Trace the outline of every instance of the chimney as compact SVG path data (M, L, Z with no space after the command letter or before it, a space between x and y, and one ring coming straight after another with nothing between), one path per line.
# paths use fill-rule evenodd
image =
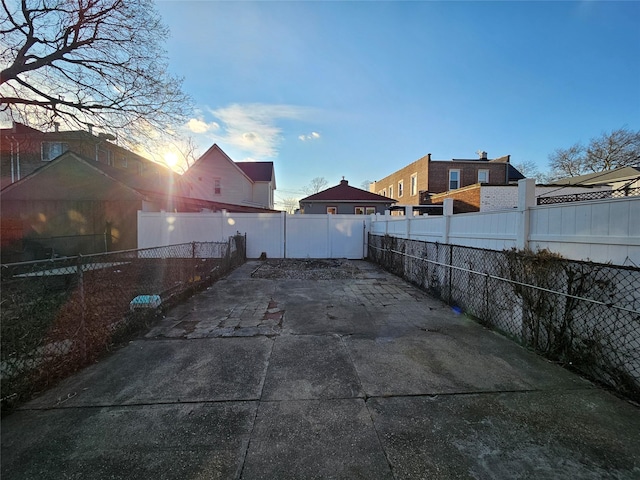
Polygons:
M478 151L479 157L482 160L487 160L487 152L485 151Z

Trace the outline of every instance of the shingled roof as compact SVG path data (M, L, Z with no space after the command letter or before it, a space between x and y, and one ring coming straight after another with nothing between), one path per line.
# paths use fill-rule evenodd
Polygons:
M373 193L357 188L348 185L348 180L341 180L340 184L304 198L299 202L325 202L329 201L336 202L363 202L372 203L376 202L383 203L396 203L394 199Z
M252 180L255 182L261 181L264 182L268 182L272 180L273 174L273 162L235 162L238 167Z

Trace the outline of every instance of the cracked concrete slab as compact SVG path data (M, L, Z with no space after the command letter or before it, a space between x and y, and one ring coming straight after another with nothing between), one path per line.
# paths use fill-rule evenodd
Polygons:
M480 325L409 284L370 263L353 261L345 278L295 280L295 269L280 278L251 278L260 262L250 261L183 304L171 310L148 333L74 375L2 420L2 479L52 478L172 479L223 478L248 479L271 478L393 478L397 479L448 478L614 478L626 480L640 478L640 409Z
M265 381L262 397L265 400L290 400L344 398L354 398L364 396L357 375L346 349L340 338L335 335L309 336L295 336L281 336L276 339Z
M349 479L394 479L379 441L369 413L362 399L345 399L341 400L272 402L261 402L241 478L248 480L261 479L299 479L322 478Z
M238 478L255 417L258 402L225 402L221 403L177 404L60 409L18 412L2 420L2 478L17 480L58 480L64 478L215 479Z
M367 401L396 479L430 478L435 479L465 478L486 479L563 479L640 478L640 416L636 407L622 403L607 393L594 389L580 392L554 391L513 393L377 398ZM614 432L628 431L623 439Z
M43 408L142 404L239 400L259 400L265 372L273 341L265 337L249 338L207 339L190 340L186 343L174 340L147 341L141 340L132 342L101 362L85 369L26 405L25 408Z

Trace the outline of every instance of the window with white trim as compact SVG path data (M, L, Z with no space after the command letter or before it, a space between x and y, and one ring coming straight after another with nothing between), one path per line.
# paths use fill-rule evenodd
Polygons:
M327 207L327 214L337 214L337 207Z
M370 206L366 207L366 215L372 215L376 214L376 207L375 207Z
M42 142L41 155L42 161L50 161L61 155L62 153L66 152L69 148L68 143L58 142Z
M214 195L220 195L221 193L221 179L219 178L214 178L213 181L213 191Z
M482 169L478 170L478 183L489 183L489 170L487 169Z
M392 192L394 192L393 187L391 184L389 187L389 198L393 198L394 193Z
M417 193L417 173L411 176L410 182L410 194L411 196L415 196Z
M365 213L365 207L357 206L356 206L354 210L354 214L359 215L364 215Z
M460 170L458 169L452 169L450 170L449 171L449 190L452 190L460 188Z
M398 197L402 197L403 195L403 181L399 181L398 184Z

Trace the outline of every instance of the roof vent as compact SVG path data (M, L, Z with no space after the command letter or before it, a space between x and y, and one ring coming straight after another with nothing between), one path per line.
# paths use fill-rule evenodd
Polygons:
M482 160L487 160L487 152L482 150L480 150L476 152L479 156L479 159Z

